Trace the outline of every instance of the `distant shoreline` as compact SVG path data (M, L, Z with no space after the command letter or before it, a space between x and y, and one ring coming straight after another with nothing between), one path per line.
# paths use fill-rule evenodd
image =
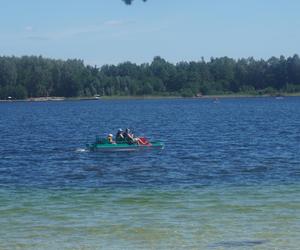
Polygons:
M15 100L16 99L6 100L0 100L0 102L35 102L58 101L77 101L100 100L143 100L166 99L210 99L237 98L248 98L271 97L291 97L295 96L296 97L300 96L300 93L283 93L279 95L272 95L268 94L262 95L238 94L211 95L205 95L197 97L193 97L171 96L150 96L152 95L146 96L112 96L90 97L39 97L23 99Z

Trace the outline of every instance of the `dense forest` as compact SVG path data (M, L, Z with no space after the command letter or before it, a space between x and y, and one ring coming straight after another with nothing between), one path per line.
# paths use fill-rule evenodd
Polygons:
M130 62L126 62L115 65L105 65L99 68L87 65L81 60L57 60L34 56L12 57L0 57L0 99L6 99L10 97L14 99L21 99L35 97L47 97L51 96L70 97L87 97L96 95L107 96L117 95L124 96L159 95L179 95L187 97L199 95L217 95L238 93L243 94L271 94L300 92L300 59L298 55L286 58L282 56L279 58L273 57L267 60L257 60L250 58L237 60L226 57L212 58L208 61L202 60L195 62L181 62L173 64L160 57L155 57L152 62L139 65Z

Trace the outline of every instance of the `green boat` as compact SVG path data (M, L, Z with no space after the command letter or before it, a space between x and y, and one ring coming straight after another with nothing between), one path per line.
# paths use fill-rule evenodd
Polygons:
M134 151L146 149L163 149L165 145L161 142L153 141L151 142L147 140L148 139L141 137L143 138L139 138L139 142L134 143L130 143L123 141L124 142L111 143L106 139L100 138L102 139L96 138L96 142L89 144L86 145L89 150L92 151Z

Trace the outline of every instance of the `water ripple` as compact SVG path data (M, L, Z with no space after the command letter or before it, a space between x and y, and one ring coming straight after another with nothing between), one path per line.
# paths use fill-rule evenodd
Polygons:
M300 149L299 137L300 127L300 98L286 98L281 103L271 98L254 98L250 99L226 99L215 105L209 100L171 100L74 102L20 103L0 103L1 116L0 125L0 186L21 186L50 188L55 187L77 187L133 186L137 187L167 185L249 185L255 183L268 184L299 183ZM162 151L99 153L88 152L84 147L86 143L93 141L95 135L104 135L124 126L134 128L136 133L164 142L166 146Z

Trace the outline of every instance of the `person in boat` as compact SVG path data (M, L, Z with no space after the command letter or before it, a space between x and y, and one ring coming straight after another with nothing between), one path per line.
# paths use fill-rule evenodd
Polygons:
M136 141L133 134L131 133L129 128L126 128L124 133L123 134L125 141L130 144L136 143Z
M124 135L123 133L126 142L130 144L147 145L150 143L144 138L135 137L133 133L131 133L130 129L127 128L124 133Z
M125 138L124 139L123 130L121 129L122 128L118 129L116 136L116 142L118 143L119 142L123 142Z
M115 143L113 139L113 135L111 134L109 134L107 138L108 143L113 144Z

